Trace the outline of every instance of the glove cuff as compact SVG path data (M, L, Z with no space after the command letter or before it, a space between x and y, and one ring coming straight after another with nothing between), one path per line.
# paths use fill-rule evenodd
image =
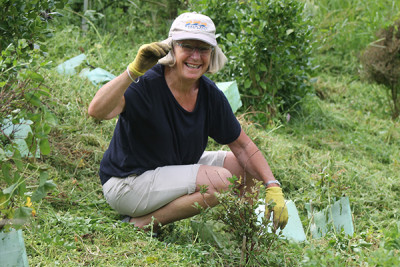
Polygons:
M131 72L137 77L143 76L145 72L141 72L135 69L137 68L134 67L134 63L133 65L134 62L133 62L128 65L128 70Z
M270 187L266 189L267 194L269 193L278 194L282 194L282 188L278 187Z

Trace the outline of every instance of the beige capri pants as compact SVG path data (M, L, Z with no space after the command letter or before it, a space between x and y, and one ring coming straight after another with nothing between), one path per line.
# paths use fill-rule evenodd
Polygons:
M223 166L227 151L205 151L197 164L189 165L177 165L161 167L154 170L149 170L138 176L134 175L125 178L111 177L103 186L103 192L108 204L120 214L132 217L137 217L145 215L154 211L174 200L184 195L194 193L196 188L196 181L197 175L200 165Z

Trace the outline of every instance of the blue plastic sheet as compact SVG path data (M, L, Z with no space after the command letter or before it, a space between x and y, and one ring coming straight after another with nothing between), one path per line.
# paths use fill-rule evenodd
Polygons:
M29 133L33 133L30 126L33 122L29 120L20 119L18 123L14 124L11 119L7 118L0 121L0 127L3 133L9 138L10 138L17 147L22 157L26 157L31 156L29 150L28 146L25 140ZM9 157L12 156L13 152L6 149L4 150L1 149L0 154L0 158L5 156ZM40 159L40 151L39 146L36 151L35 157Z
M116 76L109 72L103 69L99 68L95 68L95 69L90 71L87 69L85 69L81 72L79 76L88 78L92 83L92 84L97 85L95 86L101 85L115 78Z
M81 54L68 60L60 64L56 67L57 71L61 74L69 75L73 75L77 73L75 69L77 67L82 64L85 60L86 59L86 55L85 54Z

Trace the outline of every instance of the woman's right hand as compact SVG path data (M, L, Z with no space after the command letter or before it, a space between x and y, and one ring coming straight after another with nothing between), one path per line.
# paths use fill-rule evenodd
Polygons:
M129 85L131 84L133 79L129 73L130 71L133 75L134 79L144 74L149 69L156 64L158 60L166 55L169 51L171 49L169 45L165 43L155 42L154 43L146 44L140 47L135 59L128 67L129 72L124 71L122 74L107 83L100 88L91 102L88 109L89 115L100 120L113 118L125 110L125 101L124 94Z
M134 61L130 63L128 67L129 71L133 73L137 77L144 75L145 72L156 64L160 58L166 56L171 48L171 46L165 43L159 42L154 42L149 44L145 44L140 47Z

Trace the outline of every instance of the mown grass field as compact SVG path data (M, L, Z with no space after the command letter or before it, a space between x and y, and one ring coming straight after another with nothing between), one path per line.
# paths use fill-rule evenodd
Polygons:
M382 4L372 4L368 10L358 6L360 1L350 1L347 6L321 5L308 10L314 13L317 26L315 61L320 66L316 71L313 85L316 92L301 101L302 110L290 114L290 120L272 123L266 128L262 128L244 111L238 114L246 131L254 140L266 157L276 177L282 182L285 196L295 202L308 238L307 243L290 243L283 240L276 241L263 264L277 266L400 266L400 137L399 120L392 121L385 89L364 81L359 74L358 51L374 38L365 36L374 31L378 22L367 24ZM174 224L161 239L157 239L120 222L120 216L105 203L97 174L100 160L110 141L116 120L97 122L88 116L87 107L98 88L83 77L61 75L53 68L58 64L83 52L88 56L88 63L117 75L124 70L141 42L128 41L127 37L107 33L83 35L78 26L65 25L55 29L54 37L48 41L49 54L53 61L53 67L43 73L52 92L58 124L51 132L52 153L37 163L48 169L57 186L42 202L34 207L37 215L24 229L25 242L31 266L220 266L234 266L239 264L240 251L224 251L201 241L191 228L189 219ZM305 205L311 201L315 207L322 208L341 196L349 196L355 231L354 237L332 232L320 239L312 239ZM399 7L387 5L384 10L393 17ZM341 46L346 38L350 38L346 49ZM212 141L209 149L220 149ZM362 21L368 26L360 32Z

